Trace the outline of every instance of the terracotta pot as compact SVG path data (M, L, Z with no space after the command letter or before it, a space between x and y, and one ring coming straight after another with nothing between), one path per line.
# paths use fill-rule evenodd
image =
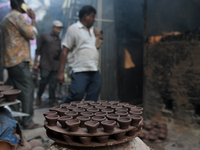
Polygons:
M71 116L75 119L78 115L78 112L71 111L67 111L69 112L65 113L66 116Z
M57 125L57 121L59 117L58 115L54 116L48 115L50 116L45 116L47 123L48 121L48 126L56 126Z
M85 109L83 108L77 108L73 109L74 112L78 112L78 115L81 115L81 112L85 112Z
M140 121L141 121L142 117L139 117L129 116L132 120L130 125L133 126L138 126Z
M129 105L124 106L129 109L129 111L133 108L137 107L134 105L129 104Z
M107 120L106 119L106 117L102 116L93 116L92 119L94 121L98 121L99 123L99 128L103 126L101 126L101 121Z
M143 108L141 107L132 107L131 110L138 111L143 111Z
M90 144L92 137L88 136L89 137L79 137L79 138L82 143L82 144L86 145Z
M90 112L82 112L81 115L84 116L90 117L94 116L94 113Z
M21 92L21 90L15 89L11 89L9 90L5 90L1 92L1 93L4 97L6 100L6 101L11 102L15 101L17 98L17 97ZM11 85L10 88L12 87Z
M149 141L155 141L158 137L155 135L149 135L148 137Z
M67 113L69 110L66 108L60 108L56 110L59 116L64 116L66 112Z
M90 108L86 110L89 112L95 113L99 111L99 109L95 108Z
M114 112L114 110L110 108L105 108L107 109L103 109L102 112L107 112L105 113L109 114Z
M7 85L1 85L0 88L0 92L7 90L9 90L13 89L13 86Z
M102 104L98 102L93 102L89 104L92 106L100 106Z
M77 104L82 104L82 101L74 101L69 104L72 106L77 106Z
M99 105L94 107L98 109L100 110L100 111L108 107L100 105Z
M115 113L121 117L125 117L128 116L128 112L126 111L116 111Z
M58 119L59 123L61 124L62 128L67 128L67 126L65 122L66 121L74 118L71 116L63 116L59 118Z
M123 132L123 133L114 134L114 138L117 140L122 140L124 137L126 133L127 132Z
M43 113L44 117L48 115L57 115L57 112L55 111L51 111Z
M61 107L59 106L56 106L49 108L49 111L55 111Z
M69 131L74 132L78 131L78 129L80 122L79 120L71 119L64 122L66 123L66 124L69 129Z
M116 125L116 121L112 120L105 120L107 121L102 121L101 123L104 129L104 132L111 133L113 132Z
M68 103L63 103L65 104L61 104L60 107L63 108L68 108L66 107L71 105Z
M87 121L86 120L85 125L89 133L97 133L97 129L99 125L99 122L97 121Z
M99 143L107 143L109 136L98 136L96 137Z
M119 106L126 107L124 106L129 105L129 103L118 103Z
M143 140L144 139L146 138L146 133L142 132L138 135L139 138Z
M79 107L70 105L66 107L68 108L66 109L69 109L70 111L74 111L72 110Z
M141 116L142 115L142 111L136 111L132 110L128 112L132 115L140 115Z
M105 103L109 102L105 100L98 100L100 101L96 101L102 104Z
M82 104L77 104L78 109L79 108L82 108L88 106L88 104L86 104L80 103Z
M126 135L131 136L135 135L137 131L137 128L136 128L132 130L131 130L126 133Z
M112 105L116 105L120 102L118 101L110 101L108 102Z
M121 108L116 108L115 111L127 111L128 113L128 108L123 107Z
M85 127L85 124L83 124L87 121L90 121L92 119L90 117L84 116L78 116L77 119L81 121L80 125L78 126L83 127Z
M118 118L117 119L117 120L121 129L127 129L129 126L131 122L131 119L130 118L120 117Z
M108 114L106 117L110 120L115 120L116 122L117 118L119 118L119 115L115 114Z
M161 133L159 135L158 133L158 138L162 140L165 140L167 138L167 134Z
M109 103L102 103L102 106L106 106L107 108L111 108L111 104Z
M108 114L105 112L97 112L96 111L95 116L104 116L104 117Z
M74 136L70 135L61 134L63 135L63 137L67 143L73 143L74 141Z

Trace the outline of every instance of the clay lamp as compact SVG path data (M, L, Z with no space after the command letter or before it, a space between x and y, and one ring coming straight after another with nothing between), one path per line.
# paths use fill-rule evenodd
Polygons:
M129 114L128 116L131 118L131 117L141 117L141 115L137 115L137 114ZM143 128L145 125L143 125ZM146 124L144 123L144 124Z
M57 112L55 111L51 111L43 113L44 117L48 115L57 115Z
M104 129L104 132L108 133L112 133L114 130L115 124L116 126L116 121L112 120L105 120L107 121L102 121L101 123Z
M119 116L120 115L114 114L109 114L106 116L108 119L109 120L115 120L116 121Z
M102 103L102 106L106 106L107 108L111 108L111 104L109 103Z
M159 133L158 136L159 139L164 140L167 138L167 134L161 133Z
M91 103L90 104L90 105L95 107L96 106L100 106L102 104L98 102L93 102Z
M109 102L105 100L98 100L100 101L96 101L102 104L105 103Z
M136 128L134 128L134 129L127 132L126 135L130 136L134 136L136 133L138 129Z
M107 143L109 136L98 136L96 137L99 143Z
M83 108L87 110L87 109L92 108L93 108L93 106L87 105L88 106L84 106L80 107Z
M99 128L103 126L101 126L101 121L105 121L106 119L106 117L104 116L93 116L92 119L94 121L98 121L99 123Z
M78 112L78 115L81 115L81 112L85 112L85 109L83 108L77 108L73 109L74 112Z
M63 117L58 118L58 122L61 124L62 128L67 128L67 126L65 122L66 121L74 118L71 116L61 116Z
M56 116L52 115L47 116L49 115L45 116L47 123L48 121L48 126L56 126L57 125L57 121L59 117L58 115L54 115Z
M108 102L112 105L116 105L120 102L118 101L110 101Z
M63 103L65 104L61 104L60 107L63 108L67 108L67 106L71 105L67 103Z
M126 111L116 111L115 113L121 117L125 117L128 116L128 112Z
M124 106L129 109L129 111L133 108L137 107L134 105L129 104L129 105Z
M64 122L66 123L66 124L69 129L70 132L74 132L78 131L78 129L80 122L79 120L71 119Z
M151 124L147 124L149 125L145 125L145 129L149 131L150 130L154 128Z
M130 104L126 103L118 103L118 105L124 107Z
M114 138L117 140L122 140L124 137L126 133L127 132L121 132L123 133L114 134Z
M96 133L97 133L97 129L99 125L99 122L97 121L87 121L84 123L88 131L88 133L93 133L91 134Z
M131 122L131 119L127 117L120 117L116 119L118 120L117 121L121 129L127 129L129 126Z
M107 109L103 109L102 112L107 112L105 113L109 114L114 112L114 110L110 108L105 108Z
M59 106L56 106L49 108L49 111L55 111L61 107Z
M133 120L131 122L131 126L138 126L142 118L141 116L139 117L137 117L129 115L129 117Z
M91 100L92 101L88 100L86 101L85 101L82 103L90 105L90 103L91 103L95 102Z
M151 123L149 123L155 127L159 126L158 125L158 122L156 121L151 121Z
M66 112L70 111L66 108L60 108L56 110L59 116L64 116Z
M82 137L80 136L79 138L82 144L86 145L90 144L92 137L93 136Z
M69 105L68 107L67 105L67 109L69 109L71 111L76 108L78 107L76 106Z
M81 112L81 115L84 116L91 117L95 115L91 112Z
M3 95L6 100L6 101L10 102L14 102L17 98L18 94L22 93L21 92L21 90L16 89L12 89L8 90L8 89L3 91L2 90L1 95ZM10 88L12 87L11 85Z
M62 134L63 138L64 138L66 143L70 143L74 142L74 136L72 135L68 135Z
M82 108L86 106L88 106L88 104L79 103L81 104L77 104L78 109L79 108Z
M104 117L108 114L106 112L97 112L96 111L95 116L102 116Z
M78 115L78 112L70 111L69 111L64 114L67 116L71 116L75 119Z
M116 108L115 111L128 111L128 109L124 107L120 108Z
M128 112L132 115L140 115L141 116L142 115L142 111L136 111L132 110Z
M154 141L158 138L157 137L156 135L151 135L151 133L148 137L149 141Z
M138 111L143 111L143 108L141 107L132 107L131 110Z
M90 112L94 113L99 112L99 109L95 108L90 108L86 110L89 112Z
M80 125L78 126L83 127L85 127L85 124L83 124L87 121L90 121L92 119L90 117L84 116L78 116L77 119L81 121Z
M115 110L118 108L122 108L122 106L118 105L112 105L111 108Z
M94 107L98 109L100 110L100 111L108 107L100 105L99 105Z
M143 140L144 139L146 138L146 133L142 132L138 135L139 138Z
M81 101L74 101L69 104L72 106L77 106L77 104L81 104L83 102Z

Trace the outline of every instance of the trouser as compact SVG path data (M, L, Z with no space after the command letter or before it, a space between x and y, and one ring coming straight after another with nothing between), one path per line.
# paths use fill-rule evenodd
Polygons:
M49 71L44 69L40 69L40 75L41 79L39 83L39 88L37 96L38 96L40 99L44 91L47 84L49 85L49 97L50 103L56 102L55 101L55 94L57 82L56 78L57 76L58 71Z
M6 80L6 85L11 85L16 89L22 90L20 91L22 92L18 95L18 99L21 101L22 107L22 112L25 113L29 114L29 116L21 118L23 119L22 126L27 126L33 123L32 119L34 114L33 107L33 103L34 85L33 83L31 74L29 64L28 62L23 62L13 67L11 67L7 68L8 74L9 76L7 82ZM15 105L12 105L10 106L12 110L17 111L19 111L20 107L19 103Z
M100 76L99 71L89 71L87 72L83 72L73 73L72 71L71 78L71 84L70 89L71 87L71 93L67 95L67 97L61 102L64 103L69 103L72 101L79 101L83 99L86 93L86 97L85 100L88 100L97 101L98 99L99 94L101 85L101 80Z

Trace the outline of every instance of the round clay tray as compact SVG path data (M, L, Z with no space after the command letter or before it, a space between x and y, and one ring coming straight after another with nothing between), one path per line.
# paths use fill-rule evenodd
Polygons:
M62 127L58 121L56 126L48 126L48 125L47 121L44 122L44 126L46 130L47 134L48 137L57 142L63 144L76 147L98 147L109 146L118 144L126 142L131 140L138 136L142 128L143 121L143 117L138 124L137 126L133 126L129 125L127 129L122 129L120 128L118 122L117 125L115 127L113 132L112 133L108 133L104 132L104 128L102 127L97 128L97 132L95 133L88 133L88 131L86 127L79 127L77 132L70 132L68 128L62 128ZM89 144L85 144L79 140L85 140L85 138L87 138L92 139L90 143ZM101 139L101 137L108 137L107 142L104 142L102 143L96 139ZM66 142L63 136L68 137L73 137L73 140ZM122 135L123 138L120 138L122 137L117 135Z

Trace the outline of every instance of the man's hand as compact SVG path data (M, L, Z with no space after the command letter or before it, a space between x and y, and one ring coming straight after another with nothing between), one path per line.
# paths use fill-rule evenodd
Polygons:
M59 72L57 76L57 82L61 84L62 83L64 82L64 73L63 72Z
M27 13L30 18L35 20L35 14L33 10L32 9L28 9L28 12Z

